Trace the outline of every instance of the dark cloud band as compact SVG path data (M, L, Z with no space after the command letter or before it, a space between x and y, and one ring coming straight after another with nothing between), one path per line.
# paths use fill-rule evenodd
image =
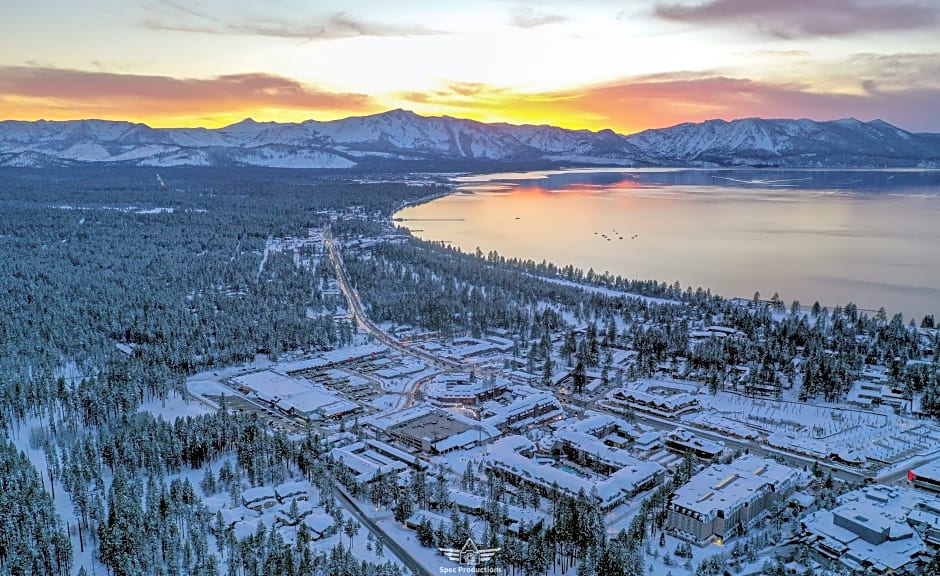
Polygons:
M749 25L762 33L779 38L796 38L818 36L837 36L863 32L927 28L937 25L940 20L940 4L935 2L867 0L711 0L692 4L686 2L658 2L654 12L663 19L683 22L714 25Z
M144 109L139 112L165 113L186 110L197 112L235 111L255 107L313 110L344 110L355 112L371 109L371 101L367 95L326 91L290 78L261 73L229 75L203 79L190 79L148 75L137 75L38 67L0 67L0 95L15 96L25 98L70 100L78 108L90 104L106 102L113 106L134 104Z

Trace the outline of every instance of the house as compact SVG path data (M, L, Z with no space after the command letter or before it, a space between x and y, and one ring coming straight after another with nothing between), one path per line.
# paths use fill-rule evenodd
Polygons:
M262 511L278 504L278 500L275 492L273 488L269 486L261 486L247 489L242 492L242 504L247 508L257 511Z
M275 496L279 502L283 504L295 499L299 501L304 501L308 500L308 491L310 487L309 482L294 482L284 483L274 487Z
M313 512L303 517L302 523L306 525L310 532L314 540L318 540L329 535L330 531L336 522L332 515L321 512Z

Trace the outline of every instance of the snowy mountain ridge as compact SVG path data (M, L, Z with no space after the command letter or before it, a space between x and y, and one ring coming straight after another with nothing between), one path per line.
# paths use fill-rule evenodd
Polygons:
M446 116L426 117L401 109L378 114L323 122L311 120L300 123L257 122L251 119L218 129L194 128L152 128L144 124L119 121L89 120L65 121L0 121L0 166L52 166L94 164L150 165L251 165L255 166L338 169L359 166L446 162L454 167L496 164L731 166L823 167L940 166L940 136L910 133L880 120L865 123L854 119L826 121L748 118L734 121L712 120L700 123L687 123L625 136L610 131L570 130L551 126L486 123Z
M852 118L823 122L808 120L770 120L751 118L734 121L712 120L697 124L682 124L665 129L647 130L627 138L645 153L647 161L654 162L670 159L678 163L751 166L836 167L923 166L936 161L940 152L932 135L912 134L878 119L867 123Z

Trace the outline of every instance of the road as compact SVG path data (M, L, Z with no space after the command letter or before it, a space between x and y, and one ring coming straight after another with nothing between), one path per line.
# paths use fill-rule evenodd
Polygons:
M335 271L338 285L350 305L350 315L356 324L384 344L405 354L419 358L434 367L447 370L458 370L462 368L461 364L435 356L422 350L411 347L390 336L371 321L365 313L357 292L350 286L340 253L333 240L331 235L327 233L324 239L329 255Z
M399 403L395 406L399 410L403 410L412 407L416 401L418 393L421 387L445 372L438 371L424 376L412 384L410 391L399 393L395 393L400 396Z
M360 505L356 500L348 495L344 487L337 482L335 485L336 489L334 493L345 508L362 524L382 540L383 545L399 558L405 566L418 576L430 576L430 574L408 551L392 538L361 510Z
M432 366L446 370L454 370L462 368L460 364L433 355L424 351L412 348L391 337L370 321L363 310L357 292L351 288L338 250L331 236L327 235L325 241L336 275L340 289L350 303L351 315L355 322L381 342L405 354L418 357ZM818 459L813 458L774 448L757 441L739 439L689 426L677 421L657 418L637 411L636 418L660 430L671 430L680 426L687 427L700 436L724 442L727 447L763 456L769 455L782 458L793 465L811 467ZM819 463L829 468L837 479L859 483L872 474L843 465L824 461ZM621 416L595 404L592 408Z

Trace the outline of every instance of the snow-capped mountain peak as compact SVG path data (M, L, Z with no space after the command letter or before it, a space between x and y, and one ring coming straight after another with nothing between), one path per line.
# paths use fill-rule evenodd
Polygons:
M851 118L826 122L754 118L687 123L625 136L610 131L569 130L547 125L490 124L445 116L428 118L406 110L398 109L371 115L324 122L313 120L297 123L259 122L249 118L219 129L192 128L156 129L143 124L97 120L21 122L0 121L0 165L57 165L73 163L110 163L152 165L245 165L338 168L394 162L479 166L486 164L626 165L763 166L903 166L936 165L940 156L940 136L909 133L880 120L864 122Z

